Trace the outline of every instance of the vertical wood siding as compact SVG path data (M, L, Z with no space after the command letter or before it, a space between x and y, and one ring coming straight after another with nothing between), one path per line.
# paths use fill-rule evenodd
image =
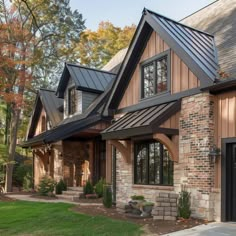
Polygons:
M35 136L43 132L42 127L42 120L44 116L47 121L46 117L47 119L46 114L46 113L44 109L45 108L43 108L40 115L38 122L36 127L34 136Z
M218 146L220 147L221 145L221 139L223 138L236 137L236 91L232 91L223 94L217 95L215 103L215 132L215 137L217 141Z
M163 128L179 129L179 120L180 112L177 112L177 113L173 115L161 125L159 126Z
M119 108L123 108L138 103L140 99L140 88L141 84L140 63L152 57L169 49L169 47L160 37L156 32L153 32L149 40L138 64L131 79L129 84L119 105ZM200 83L198 79L190 70L182 60L176 55L174 51L171 50L171 94L175 93L198 87Z
M215 97L215 106L214 110L215 118L215 141L217 144L217 146L221 148L221 144L222 138L225 138L236 137L236 91L232 91L226 93L220 94ZM221 184L221 160L219 159L216 164L215 167L215 186L216 188L220 188Z

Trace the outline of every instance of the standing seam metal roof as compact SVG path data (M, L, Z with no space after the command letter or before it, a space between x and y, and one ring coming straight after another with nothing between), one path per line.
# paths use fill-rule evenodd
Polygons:
M67 83L69 79L70 76L75 83L77 89L79 90L92 92L97 93L101 93L105 91L108 85L111 81L115 79L116 76L117 75L106 71L99 70L78 65L67 63L65 63L65 68L58 86L57 93L59 93L59 97L63 98L63 94L66 88Z
M214 36L209 34L190 27L160 15L149 10L147 10L159 25L179 44L179 46L183 48L186 53L199 65L208 76L210 78L214 81L216 79L218 67L218 62L215 45L214 40Z
M127 138L133 136L140 135L146 133L152 133L161 125L163 121L167 120L169 117L180 109L180 101L176 101L167 103L147 108L139 110L134 112L130 112L126 114L105 130L102 133L103 138L115 138L113 139L122 138Z

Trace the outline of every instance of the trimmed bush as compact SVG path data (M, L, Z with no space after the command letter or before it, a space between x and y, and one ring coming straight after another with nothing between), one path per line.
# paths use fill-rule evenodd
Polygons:
M135 195L131 196L131 199L134 200L139 200L144 201L145 199L143 195Z
M190 205L191 205L190 203L191 193L188 192L184 190L183 189L180 193L180 194L178 202L178 213L179 217L181 217L185 219L188 219L189 218L191 214Z
M105 183L105 179L101 178L97 183L95 186L95 192L98 196L99 197L103 197L103 187Z
M104 185L103 190L103 205L107 208L111 208L112 204L112 194L111 185Z
M60 180L56 185L56 194L62 194L62 191L66 191L67 190L67 186L65 182L61 179Z
M89 180L88 180L83 188L84 195L89 194L93 194L94 193L94 189L93 186Z
M56 183L52 178L48 176L43 176L45 177L42 177L39 184L38 189L39 194L43 196L49 196L49 195L51 196L53 192L56 185Z

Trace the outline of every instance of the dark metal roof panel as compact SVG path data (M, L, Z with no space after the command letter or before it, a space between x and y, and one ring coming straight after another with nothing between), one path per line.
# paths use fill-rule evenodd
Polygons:
M176 101L168 103L159 105L132 112L126 114L105 130L102 133L103 138L115 138L118 131L118 138L124 138L131 137L134 133L136 134L140 132L151 132L157 127L160 125L172 115L177 112L180 108L180 101ZM139 130L136 133L135 130Z
M214 81L217 75L218 65L218 60L216 56L214 40L214 36L209 34L184 25L165 17L151 11L147 10L153 17L156 21L178 44L192 58L208 76L210 78Z
M55 127L63 118L63 113L59 111L59 109L62 105L63 107L63 99L56 97L55 92L50 90L41 89L40 91L39 89L39 95L41 99L43 106L51 122L53 127Z
M66 66L67 67L71 77L74 81L77 87L77 89L94 91L95 92L100 92L98 93L104 92L109 83L114 79L116 75L112 73L104 71L94 69L72 64L67 63Z

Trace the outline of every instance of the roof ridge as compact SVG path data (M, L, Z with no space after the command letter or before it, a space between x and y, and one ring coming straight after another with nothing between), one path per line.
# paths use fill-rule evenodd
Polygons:
M41 90L51 92L57 92L54 90L45 88L41 88L38 90Z
M92 68L85 66L77 64L69 63L67 62L64 64L68 65L82 68L90 70L98 71L98 72L110 74L115 75L117 74L107 71L94 68Z
M157 15L157 16L165 19L181 26L187 28L191 30L193 30L199 33L209 36L214 38L214 35L211 34L204 31L202 31L193 27L191 27L182 23L181 23L178 21L176 21L170 18L155 12L148 9L144 8L144 15L145 13L146 12Z
M220 0L216 0L211 3L207 5L192 13L179 20L179 22L180 22L193 15L197 13L210 6L211 5L212 5L219 1Z

